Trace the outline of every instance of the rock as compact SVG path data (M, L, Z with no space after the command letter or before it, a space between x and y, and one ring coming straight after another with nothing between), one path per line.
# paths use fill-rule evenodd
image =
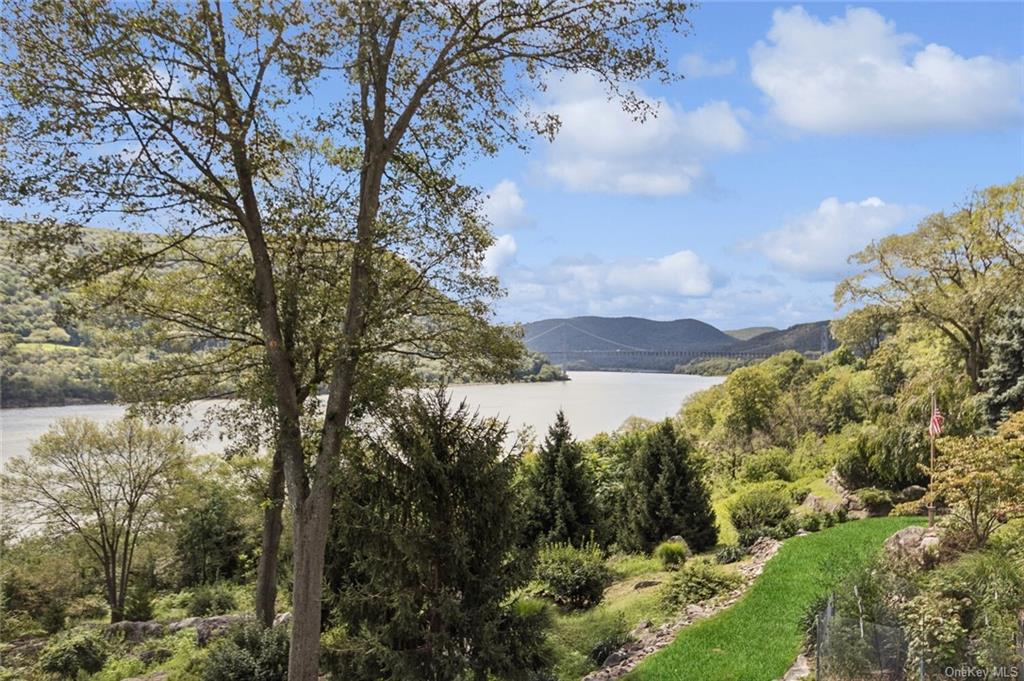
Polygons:
M246 620L252 619L252 615L221 615L202 619L196 626L196 638L198 645L205 646L210 640L214 636L233 625Z
M639 622L634 628L631 633L633 637L638 637L644 632L650 629L653 625L652 620L646 619Z
M154 672L141 677L133 677L124 679L123 681L167 681L170 677L168 672Z
M190 617L179 621L173 622L168 625L168 633L175 633L186 628L195 627L201 619L197 617Z
M107 638L119 638L126 641L134 642L138 642L148 638L159 637L164 635L166 631L166 627L162 624L156 621L145 621L141 622L121 621L107 626L105 630L105 634Z
M626 659L626 654L621 651L614 651L606 657L602 664L602 668L606 668L614 666L620 663Z
M917 568L930 568L938 561L941 536L936 528L928 528L917 526L910 526L895 533L886 540L883 547L885 555L892 561L903 564L907 564Z
M642 580L637 582L634 586L634 590L640 590L650 588L657 586L661 584L661 582L656 580Z
M276 615L273 621L273 625L274 627L288 624L291 620L291 612L283 612Z
M824 498L812 493L807 496L801 505L805 508L822 513L833 512L842 506L841 502L834 500L825 500Z
M903 489L900 493L899 497L902 502L908 502L920 500L925 495L927 491L925 487L918 485L912 485Z

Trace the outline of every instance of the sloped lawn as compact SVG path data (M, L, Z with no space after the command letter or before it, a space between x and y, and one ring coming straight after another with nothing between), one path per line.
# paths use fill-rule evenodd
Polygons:
M777 555L769 561L763 573L738 603L720 614L684 629L671 645L646 660L627 677L630 681L768 681L782 677L798 655L803 635L798 624L804 612L819 594L823 593L845 573L868 560L891 534L909 525L922 523L922 519L893 517L853 521L816 533L787 540Z

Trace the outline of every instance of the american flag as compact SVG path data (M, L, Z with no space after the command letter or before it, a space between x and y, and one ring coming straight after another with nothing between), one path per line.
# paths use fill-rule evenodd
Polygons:
M936 405L933 410L930 420L928 431L931 437L937 437L941 434L944 421L944 417Z

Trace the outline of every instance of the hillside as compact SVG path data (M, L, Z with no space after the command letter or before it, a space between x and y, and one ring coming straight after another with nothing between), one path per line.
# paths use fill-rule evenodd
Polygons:
M576 369L671 371L678 366L706 359L718 352L724 357L744 355L771 355L788 349L811 354L833 348L827 321L800 324L780 331L767 326L738 330L751 333L747 340L742 340L707 323L692 319L658 321L634 317L611 318L587 316L541 320L523 325L525 345L532 351L543 353L554 361ZM752 333L758 328L763 329L761 333Z
M746 341L758 336L769 332L778 331L777 328L769 326L756 326L754 327L747 327L739 329L729 330L723 331L728 335L742 341Z

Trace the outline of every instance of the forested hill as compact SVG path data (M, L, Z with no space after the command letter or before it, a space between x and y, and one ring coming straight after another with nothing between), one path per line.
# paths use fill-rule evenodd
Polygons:
M681 364L700 359L696 355L719 353L726 355L756 354L769 356L789 349L805 353L816 353L834 348L827 321L800 324L781 330L767 328L745 340L726 333L709 324L693 319L658 321L634 317L612 318L588 316L542 320L524 325L524 342L530 350L550 355L556 361L566 361L570 367L585 368L671 371ZM695 353L693 358L652 354L644 355L636 351Z

